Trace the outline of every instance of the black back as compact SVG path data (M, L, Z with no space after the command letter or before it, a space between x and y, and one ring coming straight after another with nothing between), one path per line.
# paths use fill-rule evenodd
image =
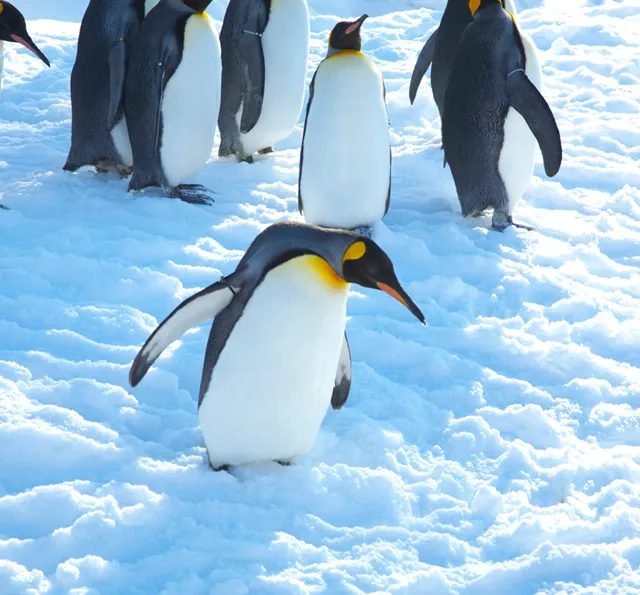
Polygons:
M162 104L164 89L182 60L185 28L188 19L197 13L179 0L163 0L147 15L140 28L130 59L125 88L125 111L134 161L134 172L129 186L129 190L138 190L148 186L166 186L167 182L162 171L159 152L159 145L162 134Z
M125 59L135 39L144 16L144 0L91 0L81 23L76 60L71 75L72 128L71 149L64 169L73 171L84 165L94 165L101 161L108 161L118 164L122 163L110 135L109 113L111 101L111 71L109 61L111 49L118 44L123 45ZM116 119L120 119L123 112L122 97L115 108Z
M490 206L499 209L505 209L508 201L506 190L499 174L498 163L504 140L504 122L510 106L507 91L507 75L517 69L525 69L525 54L515 23L498 2L494 0L483 4L476 14L474 22L464 31L449 78L444 103L442 132L445 157L451 169L464 216L480 212Z

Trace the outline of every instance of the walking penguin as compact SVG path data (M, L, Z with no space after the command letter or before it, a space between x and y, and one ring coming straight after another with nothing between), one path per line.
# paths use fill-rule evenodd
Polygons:
M221 65L219 40L212 21L204 11L212 0L160 0L143 20L130 58L125 87L125 111L133 155L133 173L128 190L141 190L148 187L160 187L171 197L198 204L209 204L212 200L203 187L197 184L182 184L184 179L194 174L206 164L211 155L220 103Z
M391 184L391 152L388 117L385 100L385 84L380 70L361 50L361 27L368 14L354 21L338 23L331 32L327 57L319 64L310 86L300 161L299 186L299 208L308 223L334 228L353 229L370 236L372 225L384 217L389 208Z
M533 172L536 140L541 150L546 174L551 177L555 176L561 166L562 152L560 134L552 112L539 90L540 70L533 42L521 34L513 17L498 0L481 0L473 21L464 31L448 81L443 115L442 130L445 157L450 166L464 216L478 216L489 207L493 208L492 228L502 230L511 225L532 229L512 222L513 208L529 185Z
M252 162L254 153L271 153L275 143L287 137L297 124L303 105L309 48L309 14L306 0L231 0L226 11L221 31L222 69L222 87L219 123L221 138L219 153L221 157L233 155L240 161Z
M124 86L128 61L134 41L144 16L144 0L91 0L83 17L79 33L77 54L71 77L72 132L71 137L71 146L64 169L72 172L84 166L94 166L99 173L114 171L124 177L131 173L133 162L131 147L123 109Z
M295 462L312 448L329 406L339 410L347 400L351 384L351 357L345 331L347 297L350 283L384 291L402 304L424 324L424 315L400 285L389 257L372 240L348 231L325 229L298 223L279 223L269 227L255 239L233 273L184 301L156 329L138 353L130 369L130 383L135 387L164 350L189 329L215 317L207 345L199 398L199 420L211 466L216 470L249 463L275 461L286 464Z

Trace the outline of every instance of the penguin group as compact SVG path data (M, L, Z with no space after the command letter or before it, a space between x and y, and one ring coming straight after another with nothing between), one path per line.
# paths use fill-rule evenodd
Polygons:
M339 409L346 403L351 388L351 354L345 331L347 298L351 284L385 292L425 325L423 313L399 282L390 258L374 240L374 227L389 212L392 189L392 149L384 78L378 66L362 51L362 32L367 15L338 23L330 30L326 55L318 65L309 86L299 164L298 205L305 222L274 223L255 238L233 272L182 302L151 334L130 366L129 383L135 388L166 348L191 328L213 319L205 355L197 409L210 466L216 470L265 461L291 465L311 450L328 408ZM252 164L256 155L267 155L293 131L303 111L310 42L309 8L306 0L229 0L219 36L206 10L212 0L90 0L80 28L77 56L71 78L71 147L64 169L73 173L84 166L130 178L130 192L158 186L169 197L197 204L210 204L213 199L204 186L184 183L207 163L213 151L216 128L220 134L218 156ZM513 0L448 0L440 25L427 40L416 61L408 92L413 105L422 79L431 66L431 88L440 117L444 162L451 170L463 216L478 216L492 208L492 228L527 227L513 221L512 210L530 183L537 144L548 176L557 174L563 157L560 135L551 109L541 94L542 71L533 40L520 29ZM11 36L46 60L23 30ZM246 373L246 361L252 361L251 374Z

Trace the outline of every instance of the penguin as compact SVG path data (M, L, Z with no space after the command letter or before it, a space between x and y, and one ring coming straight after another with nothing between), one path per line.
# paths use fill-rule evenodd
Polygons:
M171 197L195 204L210 204L212 199L200 184L182 184L182 180L194 174L206 164L211 155L220 103L221 67L220 44L213 22L204 11L212 0L161 0L149 12L142 23L130 57L125 86L125 112L133 156L133 173L129 185L129 191L137 191L148 187L159 186Z
M411 78L409 91L410 101L413 106L420 85L427 71L431 65L431 87L435 103L442 118L447 81L456 55L456 51L464 30L474 20L472 15L478 7L481 0L448 0L440 23L427 40L417 59ZM515 15L515 6L511 0L505 0L506 9Z
M502 231L509 225L533 229L513 222L512 215L513 208L529 185L533 172L536 140L542 153L546 173L550 178L556 175L561 165L562 149L560 134L552 111L540 92L539 63L535 55L535 46L521 34L512 15L506 11L499 0L481 0L473 21L464 31L450 75L446 92L442 125L444 151L454 179L463 216L478 216L489 207L493 208L492 228ZM527 74L529 61L533 64L534 81Z
M4 61L4 42L12 42L20 44L30 51L49 67L50 63L48 59L31 38L27 31L25 19L21 12L14 6L8 2L0 2L0 89L1 91Z
M298 197L299 209L309 224L355 230L370 237L372 225L383 218L389 209L391 186L391 150L385 84L380 70L361 50L361 27L368 14L354 21L338 23L330 33L328 54L318 67L310 85L300 160Z
M351 356L345 332L346 301L351 283L383 291L397 300L424 324L424 315L398 282L391 260L375 242L353 232L327 229L294 222L282 222L268 227L256 237L233 273L185 300L159 325L137 354L130 369L129 379L133 388L139 383L162 352L189 329L214 317L206 349L198 406L198 416L211 467L218 470L245 464L274 461L284 464L294 463L311 449L328 408L339 409L347 402L351 384Z
M226 11L220 35L222 54L222 86L219 125L221 140L218 155L222 157L233 155L240 161L253 162L253 153L264 154L273 152L273 145L290 135L298 122L303 106L306 80L310 33L309 14L306 0L231 0Z
M63 169L72 172L84 166L94 166L98 173L116 172L126 178L132 171L133 159L126 121L124 117L124 87L127 65L133 43L145 14L145 0L91 0L81 22L76 60L71 75L72 132L70 151Z

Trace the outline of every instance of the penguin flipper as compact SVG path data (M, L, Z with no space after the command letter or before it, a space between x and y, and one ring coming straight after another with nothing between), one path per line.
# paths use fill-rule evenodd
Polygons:
M510 105L523 117L537 141L542 153L546 175L554 177L559 171L562 160L562 147L560 134L553 114L548 104L544 98L522 70L518 69L507 76L507 94Z
M425 44L419 55L412 74L409 91L410 101L413 104L422 80L427 71L432 63L436 39L439 28L436 28Z
M122 113L126 70L127 53L126 43L124 39L120 39L110 48L108 57L110 80L110 91L109 106L107 124L109 129L113 128L117 123L119 117Z
M315 81L318 70L317 68L309 86L309 96L306 109L305 120L301 145L299 167L298 194L298 210L301 215L303 212L303 202L301 190L301 185L304 156L304 145L309 114L314 95Z
M352 367L350 350L346 334L345 333L337 370L334 387L331 400L331 405L334 410L339 410L346 402L349 395L351 384L351 375Z
M134 387L139 383L156 360L169 345L179 338L189 329L199 325L216 316L231 303L239 288L234 288L228 278L217 282L192 296L180 304L156 329L141 348L132 364L129 375L130 384Z
M241 60L244 64L244 70L242 114L240 125L240 133L245 134L252 130L260 118L263 102L265 79L265 64L262 43L262 33L266 25L267 19L266 8L261 1L258 6L262 9L257 13L252 13L243 28L238 45L238 50Z

